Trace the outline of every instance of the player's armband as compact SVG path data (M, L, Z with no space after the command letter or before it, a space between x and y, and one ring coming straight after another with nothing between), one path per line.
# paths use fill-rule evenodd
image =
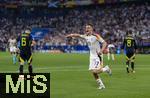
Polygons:
M100 35L96 34L95 35L98 41L102 43L105 42L104 40Z
M98 41L102 43L105 42L104 39L100 38Z

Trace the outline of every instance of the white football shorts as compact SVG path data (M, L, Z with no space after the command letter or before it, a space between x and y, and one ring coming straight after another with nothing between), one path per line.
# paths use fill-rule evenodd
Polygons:
M89 70L96 69L101 67L101 63L99 58L90 58Z

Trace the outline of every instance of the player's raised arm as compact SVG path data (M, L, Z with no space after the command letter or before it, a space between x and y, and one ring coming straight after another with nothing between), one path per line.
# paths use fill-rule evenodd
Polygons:
M84 35L79 34L75 33L74 34L70 34L65 37L75 37L84 38Z
M75 34L70 34L65 37L80 37L80 34L73 33Z
M105 49L107 45L106 41L103 41L102 43L102 47L101 51L103 52Z
M106 41L98 34L94 34L99 42L102 43L101 53L99 54L102 54L105 49L107 45Z

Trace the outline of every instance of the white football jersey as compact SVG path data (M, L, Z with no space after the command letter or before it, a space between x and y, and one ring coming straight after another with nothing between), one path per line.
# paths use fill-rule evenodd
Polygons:
M99 35L95 34L96 35L80 35L80 37L85 39L88 45L90 52L90 58L97 58L98 57L98 53L99 53L101 48L100 43L103 43L104 41Z
M8 43L9 41L9 47L15 47L16 45L16 41L17 43L16 39L9 39Z

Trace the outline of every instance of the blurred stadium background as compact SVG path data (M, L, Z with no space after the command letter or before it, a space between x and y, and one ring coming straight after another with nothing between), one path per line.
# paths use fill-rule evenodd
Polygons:
M84 33L83 28L84 24L89 22L94 23L95 31L100 33L105 39L109 43L113 43L116 47L116 53L120 53L120 47L127 30L130 29L133 31L137 41L139 49L138 50L139 53L149 53L150 51L149 46L150 48L150 7L149 0L92 0L0 0L0 37L1 35L0 44L0 50L4 51L8 51L8 46L7 42L11 35L16 37L26 28L31 28L33 36L37 42L37 44L33 49L44 52L75 52L73 53L82 52L87 52L88 48L86 44L83 40L72 39L71 43L68 43L68 39L65 38L65 35L71 33Z
M33 55L33 60L34 72L51 72L51 98L150 98L150 84L149 86L150 80L149 76L150 72L149 60L150 58L149 54L150 52L150 0L0 0L0 52L0 72L18 72L18 66L12 64L11 54L7 52L9 50L8 45L8 41L11 36L17 37L22 33L24 29L29 28L32 30L32 34L37 43L37 45L33 48L35 52ZM96 84L92 77L88 71L88 54L88 49L87 45L84 40L78 39L68 39L64 36L71 33L78 33L82 34L84 32L83 27L88 22L94 23L93 24L96 32L98 32L106 39L107 43L113 43L116 47L116 61L108 61L105 54L104 57L104 63L111 65L113 72L113 76L109 79L106 74L102 74L102 78L107 87L107 89L100 91L96 89ZM122 55L121 49L122 42L125 36L128 29L132 30L137 42L138 46L138 54L136 55L135 64L136 74L127 75L125 69L125 56ZM25 66L25 72L27 72L27 66ZM83 54L77 54L79 53L85 53Z

